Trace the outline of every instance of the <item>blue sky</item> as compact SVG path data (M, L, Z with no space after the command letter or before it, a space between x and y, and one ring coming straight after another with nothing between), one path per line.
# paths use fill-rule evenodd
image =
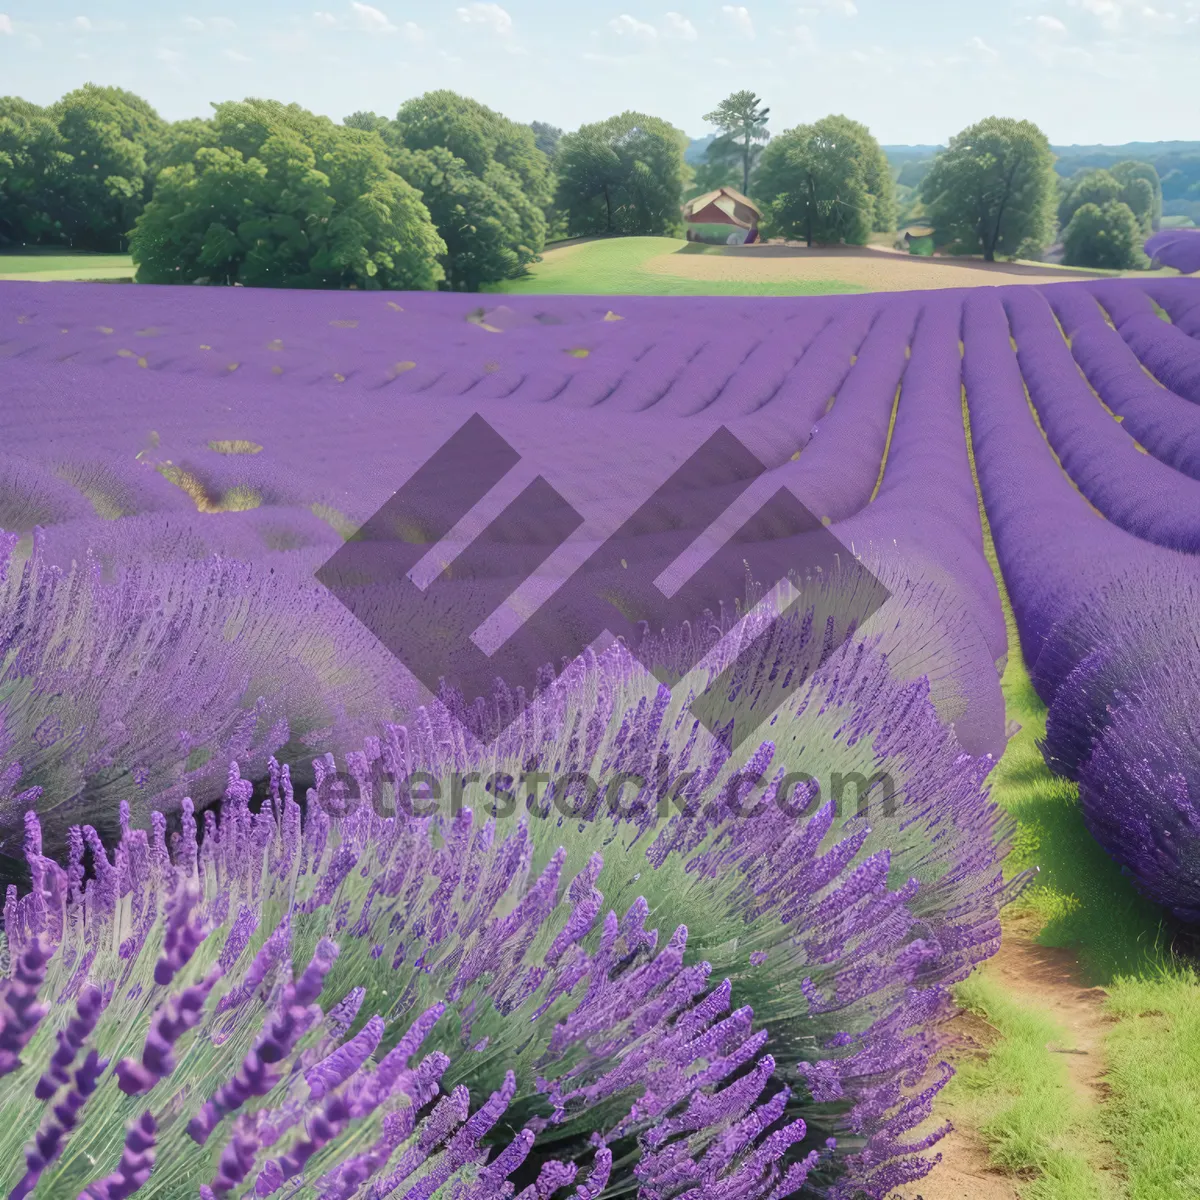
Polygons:
M751 87L771 106L773 133L836 111L865 122L883 143L939 143L968 123L992 113L1034 119L1056 144L1200 138L1200 0L805 0L585 0L373 0L243 0L0 0L0 91L45 104L86 81L119 85L145 96L167 119L208 114L210 101L261 95L295 102L338 119L361 107L392 115L404 99L439 86L464 92L521 121L541 119L568 129L631 107L660 115L696 137L706 131L703 115L732 90Z

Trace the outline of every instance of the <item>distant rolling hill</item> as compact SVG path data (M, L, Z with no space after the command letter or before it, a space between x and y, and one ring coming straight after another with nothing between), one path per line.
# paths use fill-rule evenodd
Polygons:
M1117 145L1052 145L1051 149L1057 157L1056 167L1060 174L1069 175L1082 168L1106 166L1129 158L1153 163L1163 176L1174 164L1172 160L1188 155L1200 154L1200 141L1162 141L1158 142L1134 142ZM891 165L900 169L909 164L931 159L943 147L922 145L884 145L883 149Z

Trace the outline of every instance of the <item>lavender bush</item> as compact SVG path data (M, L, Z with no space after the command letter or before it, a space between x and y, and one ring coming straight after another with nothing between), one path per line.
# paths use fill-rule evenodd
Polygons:
M1152 259L1166 266L1172 267L1184 274L1191 274L1200 270L1200 231L1189 229L1159 231L1148 239L1144 244L1145 253Z
M1156 378L1166 387L1192 401L1200 403L1200 346L1183 331L1161 320L1154 312L1145 293L1139 288L1116 288L1112 282L1106 281L1102 284L1086 285L1108 311L1122 336Z
M1200 289L1196 288L1195 281L1157 278L1145 282L1145 290L1166 312L1173 325L1194 337L1200 334Z
M43 855L36 817L25 825L33 891L21 900L11 888L4 921L13 976L6 992L4 1105L20 1115L2 1134L13 1173L62 1194L93 1185L165 1196L205 1178L214 1196L251 1186L261 1196L299 1179L306 1195L388 1195L402 1180L425 1197L454 1180L450 1195L487 1195L528 1156L566 1185L571 1169L546 1166L545 1156L582 1159L610 1186L663 1197L714 1185L744 1196L791 1195L802 1181L828 1195L877 1197L925 1171L937 1132L908 1141L947 1074L928 1074L944 987L997 945L996 906L1005 896L996 861L997 814L980 792L983 771L946 736L921 688L894 684L883 661L863 644L824 667L796 705L796 718L742 763L698 754L698 732L617 648L600 661L582 662L492 748L472 754L434 709L411 730L394 727L347 762L369 797L372 755L395 767L488 768L488 779L531 763L586 769L597 778L642 769L647 801L697 767L682 810L658 822L653 803L623 819L597 812L569 822L537 806L505 833L499 819L381 817L368 806L331 820L313 791L303 829L288 770L272 761L264 809L251 812L252 787L232 768L219 821L208 812L200 838L190 800L172 845L157 813L148 834L127 824L111 856L89 828L73 830L66 871ZM790 807L772 802L795 750L840 746L844 764L885 759L902 777L894 823L836 811L813 782ZM761 816L731 820L722 805L750 799L731 778L737 765L764 781ZM31 1090L60 1099L51 1116L19 1099ZM494 1097L468 1118L466 1086ZM420 1124L434 1082L446 1095ZM505 1133L480 1142L505 1112ZM507 1141L486 1179L483 1160ZM385 1187L355 1191L369 1176ZM94 865L84 884L85 845ZM309 964L293 979L288 962Z
M1048 442L1077 487L1106 518L1139 537L1165 547L1192 552L1200 549L1200 481L1188 478L1146 453L1141 453L1123 426L1113 421L1093 396L1057 326L1045 298L1032 289L1017 287L1006 291L1005 303L1022 370Z
M264 775L269 754L302 752L305 736L315 735L323 746L348 749L387 714L401 711L414 690L384 650L318 586L281 573L217 559L131 566L109 584L91 555L66 572L46 563L39 533L23 563L15 555L16 534L0 534L0 853L19 853L24 807L36 803L53 850L62 850L66 827L86 818L106 833L114 832L118 800L127 800L141 821L153 807L173 812L186 794L201 805L219 797L230 759Z
M982 295L968 299L965 370L979 478L1033 681L1049 708L1044 753L1050 767L1079 782L1085 821L1105 849L1128 870L1139 887L1182 919L1194 920L1198 884L1195 743L1184 714L1194 709L1194 679L1200 676L1200 651L1195 638L1200 571L1194 558L1154 546L1103 520L1087 503L1055 458L1025 401L1019 361L998 318L1001 297Z
M1122 424L1122 428L1159 461L1193 479L1200 479L1200 407L1163 387L1150 376L1117 331L1105 321L1103 311L1088 290L1050 286L1043 291L1068 339L1071 352L1097 397Z

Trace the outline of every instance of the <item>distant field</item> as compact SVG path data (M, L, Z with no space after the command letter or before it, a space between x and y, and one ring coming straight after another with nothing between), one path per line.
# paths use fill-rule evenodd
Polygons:
M488 290L519 294L760 295L814 295L868 290L869 285L829 272L819 275L796 270L767 276L753 270L758 265L725 255L723 247L705 247L679 239L652 237L621 237L580 240L547 249L528 277L506 282Z
M774 244L745 247L705 246L679 239L651 237L585 238L548 248L527 277L484 289L493 292L521 294L764 295L794 296L869 291L892 291L1018 283L1041 283L1081 276L1116 273L1077 270L1036 263L986 263L973 259L944 259L910 256L878 247L807 247ZM35 251L0 252L0 280L51 281L99 281L132 279L135 269L129 255ZM1169 269L1152 274L1177 274ZM1140 277L1151 273L1129 272Z
M985 263L981 260L915 257L876 247L814 247L769 244L744 247L706 246L670 238L633 237L606 239L584 239L549 248L527 278L501 284L494 290L515 293L538 293L704 295L806 295L839 292L912 290L1020 283L1042 283L1112 272L1077 271L1041 263Z
M63 281L132 278L135 269L129 255L68 252L64 253L37 249L16 251L0 251L0 280L49 281Z

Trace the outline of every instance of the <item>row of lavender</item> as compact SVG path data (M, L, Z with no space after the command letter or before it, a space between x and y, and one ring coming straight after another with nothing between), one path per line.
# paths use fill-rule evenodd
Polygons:
M1200 670L1199 609L1200 490L1196 454L1200 441L1200 347L1186 332L1164 321L1138 283L988 290L968 299L964 338L964 368L980 484L1034 684L1049 706L1045 755L1052 768L1079 782L1084 815L1094 835L1151 898L1183 922L1200 922L1200 763L1196 751ZM1181 280L1153 285L1165 304L1184 312L1195 302L1200 284Z
M947 987L997 948L1005 828L982 783L1005 738L997 667L1007 649L962 433L959 296L833 298L819 302L527 301L478 313L458 297L268 296L178 289L13 288L4 351L5 460L0 466L0 527L8 528L2 619L3 791L8 856L26 855L30 888L12 887L4 919L10 958L0 1102L19 1116L0 1135L16 1195L560 1196L605 1194L878 1197L928 1171L941 1129L922 1126L949 1071L937 1063ZM768 704L778 662L824 664L748 746L732 754L697 725L688 703L721 673L710 661L668 693L619 649L579 660L495 745L468 744L443 708L312 580L312 571L475 410L522 452L503 502L541 471L588 517L558 579L715 426L727 426L769 467L740 517L785 483L885 580L894 598L834 657L822 650L822 617L848 602L840 580L828 577L722 697L727 705ZM512 782L541 767L563 778L644 779L630 811L591 807L558 783L511 814L486 789L461 811L420 819L362 809L329 815L329 750L371 798L376 768L403 778L417 769ZM804 562L804 536L774 540L762 562ZM844 799L838 780L883 781L869 808Z

